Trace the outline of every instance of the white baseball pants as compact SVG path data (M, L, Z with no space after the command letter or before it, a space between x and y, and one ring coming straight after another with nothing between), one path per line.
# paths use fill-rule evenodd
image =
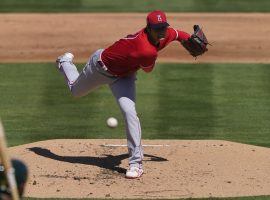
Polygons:
M135 97L136 89L135 85L136 77L136 73L126 77L113 77L98 64L98 61L101 60L101 54L104 49L99 49L91 56L81 73L79 73L76 67L73 63L69 62L61 62L61 71L65 77L70 90L73 96L78 97L84 96L95 89L102 85L108 84L123 114L125 121L127 139L127 143L129 154L129 162L130 166L137 166L142 164L143 155L143 151L141 143L141 130L139 118L138 119L135 104Z

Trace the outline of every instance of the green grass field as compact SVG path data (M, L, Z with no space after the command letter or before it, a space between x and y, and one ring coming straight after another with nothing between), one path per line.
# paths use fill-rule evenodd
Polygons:
M146 0L78 0L22 0L0 0L0 12L146 12L151 11L155 9L161 9L165 11L172 12L270 12L270 0L262 0L258 1L252 0Z
M269 147L270 143L270 92L270 69L268 65L248 64L158 64L151 75L139 71L137 83L137 109L142 125L144 139L217 139L233 141ZM121 114L109 88L105 86L84 97L76 99L71 96L62 76L58 73L53 64L0 64L1 79L0 86L1 95L0 102L0 111L10 146L50 139L61 138L125 138L124 127ZM108 116L116 116L120 122L120 126L115 129L109 129L105 122Z

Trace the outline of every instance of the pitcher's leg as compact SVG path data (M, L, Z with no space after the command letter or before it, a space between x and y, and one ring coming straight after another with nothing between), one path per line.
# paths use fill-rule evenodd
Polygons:
M110 83L110 80L106 77L105 77L96 71L95 66L91 65L91 63L87 63L85 67L83 69L74 83L73 83L71 88L70 89L73 96L78 97L85 96L96 88L104 84L106 84Z
M136 79L135 75L131 75L133 76L125 77L121 78L110 85L110 87L120 107L124 117L125 121L126 128L127 142L129 154L129 161L130 167L141 167L143 158L143 151L141 143L141 130L139 118L138 119L135 104L135 79Z
M64 75L66 81L69 88L70 90L73 84L77 79L79 75L79 73L76 67L73 63L73 61L74 55L70 53L66 53L63 55L58 57L57 61L56 59L57 65L57 66L62 74Z
M72 62L73 56L72 59L67 59L65 55L67 55L65 53L59 61L60 65L59 69L64 75L66 79L69 88L73 96L78 97L84 96L96 88L102 85L107 84L111 84L114 80L115 82L115 78L110 78L103 75L99 72L97 70L97 61L100 55L99 55L101 51L97 50L91 57L80 74L79 74L77 69L76 67Z

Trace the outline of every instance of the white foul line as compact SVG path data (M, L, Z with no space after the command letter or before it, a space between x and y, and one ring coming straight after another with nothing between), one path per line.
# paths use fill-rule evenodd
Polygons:
M105 144L100 146L109 147L127 147L127 145L125 144ZM144 147L168 147L171 145L162 145L155 144L151 145L141 145Z

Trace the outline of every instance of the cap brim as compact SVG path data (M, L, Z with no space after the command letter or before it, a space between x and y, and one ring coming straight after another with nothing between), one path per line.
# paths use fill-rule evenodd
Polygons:
M169 26L171 26L166 22L162 23L156 24L149 24L150 28L155 29L160 29L165 28Z

